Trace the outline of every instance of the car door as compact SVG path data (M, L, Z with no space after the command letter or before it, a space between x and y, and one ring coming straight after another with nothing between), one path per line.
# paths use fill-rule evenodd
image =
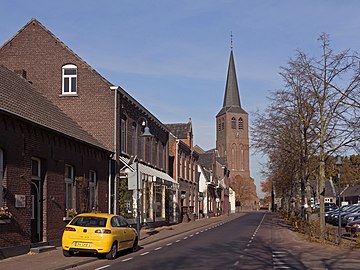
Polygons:
M116 240L118 244L118 250L122 250L126 248L124 245L124 235L122 227L121 229L121 224L118 216L113 216L111 219L112 233L114 240Z
M134 234L133 230L132 230L127 222L124 217L119 216L120 225L121 225L123 231L124 239L124 246L125 244L126 248L130 248L133 246L134 238Z

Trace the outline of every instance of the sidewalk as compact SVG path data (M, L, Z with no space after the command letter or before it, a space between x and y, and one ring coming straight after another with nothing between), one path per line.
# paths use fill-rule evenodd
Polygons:
M0 260L0 269L23 270L25 269L30 270L34 269L39 270L64 270L88 263L99 259L97 257L85 256L75 256L68 258L63 257L61 246L56 248L58 249L38 254L33 254L29 253L27 254ZM166 226L150 229L145 229L140 231L140 239L139 246L145 246L154 242L192 230L221 222L231 220L245 214L246 213L234 213L229 216L225 215L217 217L200 219L189 223L182 223L170 226Z

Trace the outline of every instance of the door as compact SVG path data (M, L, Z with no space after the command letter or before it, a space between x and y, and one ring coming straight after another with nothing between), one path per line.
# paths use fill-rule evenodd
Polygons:
M32 205L31 222L31 243L39 242L41 241L40 224L41 213L40 209L41 205L40 186L40 181L36 180L32 180L31 183L31 201Z

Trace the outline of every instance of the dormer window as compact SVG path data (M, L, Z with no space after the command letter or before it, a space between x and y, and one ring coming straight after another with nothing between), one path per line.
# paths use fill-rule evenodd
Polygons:
M77 68L75 65L71 64L67 64L62 67L62 93L63 95L67 95L76 94L77 92Z

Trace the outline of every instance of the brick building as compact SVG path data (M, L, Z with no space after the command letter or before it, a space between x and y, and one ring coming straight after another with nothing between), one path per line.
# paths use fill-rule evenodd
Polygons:
M195 146L195 150L199 152L199 158L198 163L200 175L199 186L199 191L203 200L202 206L203 208L202 212L205 217L210 217L223 214L227 214L230 210L229 199L229 171L226 165L225 159L220 157L215 149L205 151L198 146Z
M50 101L39 93L34 88L25 78L25 72L21 76L0 65L0 196L0 207L7 208L11 214L11 218L7 219L0 218L0 259L10 254L26 253L31 245L40 242L60 243L62 232L69 217L68 209L77 209L77 211L88 211L92 209L106 211L108 202L107 190L108 174L108 161L111 154L104 146L88 133Z
M198 197L199 193L198 176L198 168L197 164L199 156L193 147L193 135L191 118L187 123L180 123L166 124L172 135L170 138L170 164L172 168L171 172L173 177L179 185L179 189L174 199L176 206L177 219L179 222L188 221L194 219L194 214L198 214Z
M167 190L173 191L176 186L175 181L167 174L169 169L168 152L169 130L152 114L119 86L115 86L103 77L40 23L36 19L32 19L12 38L0 48L0 63L12 70L24 70L35 89L57 106L87 132L114 154L110 163L110 171L108 212L137 215L138 209L141 214L142 221L153 221L156 214L160 220L165 220L169 214L165 209L166 205L165 199ZM127 194L128 200L122 201L118 189L128 181L125 163L129 161L132 156L136 156L139 163L140 177L140 189L145 200L140 203L132 199L132 194ZM148 205L156 195L162 199L157 200L155 215L153 207ZM153 136L149 138L140 137L147 127ZM139 197L136 190L129 192ZM156 188L152 183L161 186ZM121 194L126 195L124 190Z

